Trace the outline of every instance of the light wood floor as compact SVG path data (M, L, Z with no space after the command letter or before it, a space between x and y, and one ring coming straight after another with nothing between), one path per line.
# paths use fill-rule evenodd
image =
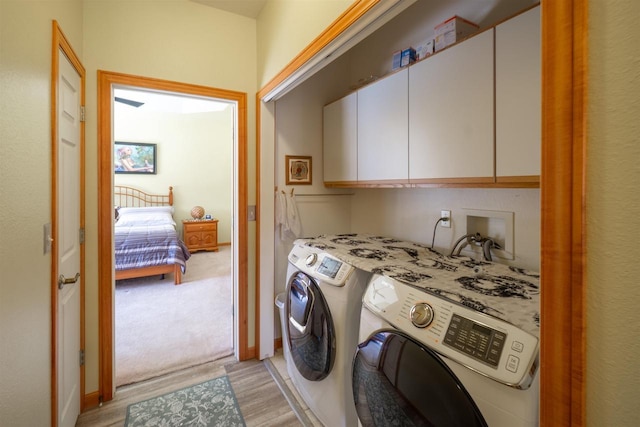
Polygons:
M123 426L128 405L224 375L228 375L247 426L310 426L316 424L311 422L301 407L274 366L269 360L263 362L255 360L237 362L231 357L223 359L180 371L161 377L117 389L114 400L106 403L101 407L90 410L80 415L76 427L89 427Z

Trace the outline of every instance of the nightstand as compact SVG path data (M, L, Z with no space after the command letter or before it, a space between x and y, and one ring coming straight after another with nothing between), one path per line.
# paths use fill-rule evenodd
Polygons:
M218 251L217 225L219 221L216 219L209 220L183 220L183 240L191 253L203 250L210 251Z

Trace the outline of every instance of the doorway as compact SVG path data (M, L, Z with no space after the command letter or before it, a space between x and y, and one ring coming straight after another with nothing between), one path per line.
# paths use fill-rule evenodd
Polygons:
M218 359L233 354L233 291L231 226L233 217L233 159L236 107L234 102L210 98L187 96L173 92L160 92L117 86L113 90L114 188L114 202L125 215L114 224L115 270L139 261L146 263L166 252L164 234L160 253L145 241L145 251L129 256L133 248L123 244L141 227L131 226L137 210L147 211L130 207L133 200L120 196L125 187L147 192L165 194L168 188L172 188L171 216L177 236L189 251L185 272L179 275L181 285L177 287L173 276L156 274L124 279L116 271L115 294L115 384L117 388ZM205 217L196 221L192 217L192 210L199 205ZM122 167L122 160L130 160L129 169ZM206 227L207 233L193 232ZM121 158L127 151L133 155Z
M99 266L99 323L100 345L100 394L103 401L111 400L115 391L114 378L114 332L113 225L114 216L112 195L113 181L113 92L116 87L133 87L146 90L222 100L235 105L234 125L233 176L233 213L231 235L234 284L234 350L236 359L245 360L248 354L247 323L247 203L246 116L246 94L232 91L104 71L99 71L98 75L99 183L98 199L99 221L99 256L102 261Z

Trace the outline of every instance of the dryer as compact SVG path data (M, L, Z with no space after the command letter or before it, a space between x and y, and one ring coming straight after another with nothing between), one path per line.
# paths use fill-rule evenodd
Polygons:
M363 297L360 330L360 343L353 362L353 382L354 400L360 424L366 426L401 425L520 427L537 426L539 401L538 356L539 351L538 338L512 324L385 276L374 275Z
M372 274L358 269L319 248L295 244L288 256L288 264L283 337L285 360L291 381L316 417L326 426L353 426L357 424L357 416L352 398L351 379L351 365L358 342L360 314L363 294Z

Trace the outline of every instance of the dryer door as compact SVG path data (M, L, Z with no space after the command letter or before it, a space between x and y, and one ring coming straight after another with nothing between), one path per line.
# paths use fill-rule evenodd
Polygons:
M287 297L285 306L286 332L291 357L297 369L303 377L311 381L319 381L328 376L334 364L336 346L335 331L330 311L322 292L314 280L303 272L298 272L291 277L287 287Z
M479 410L466 390L454 374L435 352L400 331L384 329L373 334L364 342L359 345L354 359L353 372L353 393L358 416L363 426L385 426L394 425L411 426L460 427L487 426Z

